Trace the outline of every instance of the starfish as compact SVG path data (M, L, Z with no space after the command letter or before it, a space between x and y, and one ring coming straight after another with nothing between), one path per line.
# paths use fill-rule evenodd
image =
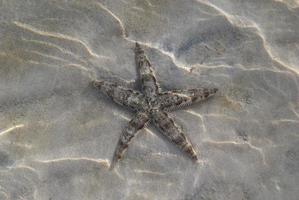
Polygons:
M162 134L195 161L198 159L197 155L190 141L185 135L181 129L168 114L167 112L185 106L190 105L196 102L200 102L212 96L217 92L218 88L200 88L176 90L162 92L158 83L152 66L140 45L136 41L135 52L135 59L138 77L141 82L141 92L123 86L113 82L98 80L93 81L93 85L103 93L110 97L117 104L128 107L132 110L136 112L135 116L131 119L121 135L116 148L114 154L110 167L111 170L117 162L122 158L130 142L140 130L144 128L147 123L151 122L159 129Z

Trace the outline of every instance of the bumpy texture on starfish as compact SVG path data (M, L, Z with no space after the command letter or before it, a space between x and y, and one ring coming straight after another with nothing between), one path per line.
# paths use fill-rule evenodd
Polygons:
M202 101L214 95L218 89L214 88L209 89L207 88L200 88L162 92L157 82L152 66L140 45L136 42L135 53L135 59L138 73L142 86L142 92L136 91L108 81L93 81L94 86L109 97L118 104L129 107L136 112L136 114L122 133L116 148L110 167L112 169L118 160L121 159L128 146L129 143L136 134L140 130L149 122L152 122L160 131L168 139L179 147L182 151L186 153L194 160L198 159L195 151L189 140L184 134L180 128L166 112L169 111L198 102Z

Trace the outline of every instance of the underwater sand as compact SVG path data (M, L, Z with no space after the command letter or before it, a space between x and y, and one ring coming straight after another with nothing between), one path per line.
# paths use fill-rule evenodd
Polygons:
M295 0L276 1L214 0L108 0L71 0L67 1L47 0L0 0L0 200L120 200L150 200L154 199L165 200L298 200L299 168L299 2ZM134 51L135 40L142 44L156 72L158 80L164 90L212 86L219 88L219 93L207 102L171 113L192 142L199 156L199 163L194 163L184 154L161 136L157 130L150 126L140 132L130 145L124 157L111 172L108 168L120 134L134 113L116 105L91 86L91 80L103 79L131 86L136 78Z

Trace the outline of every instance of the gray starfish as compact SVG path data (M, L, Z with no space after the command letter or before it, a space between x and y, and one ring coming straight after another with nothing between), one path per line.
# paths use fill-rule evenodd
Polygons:
M110 167L112 169L117 161L121 159L128 146L129 143L136 134L140 130L150 121L157 127L164 136L179 147L182 151L186 153L194 160L198 159L195 151L192 145L180 128L166 112L180 107L192 104L196 102L202 101L214 95L218 89L214 88L210 89L206 88L200 88L162 92L158 84L152 67L149 61L140 45L136 42L135 53L135 59L138 73L142 86L142 92L136 91L122 86L112 82L104 81L93 81L94 86L109 97L118 104L129 107L137 113L131 120L121 135L114 154Z

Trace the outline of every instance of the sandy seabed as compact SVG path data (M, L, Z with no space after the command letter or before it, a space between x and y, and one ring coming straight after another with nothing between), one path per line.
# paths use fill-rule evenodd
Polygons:
M0 200L113 200L126 199L150 200L154 199L205 200L298 200L299 168L299 4L297 0L228 0L224 1L214 0L109 0L70 0L66 1L48 0L0 0ZM133 49L136 41L142 45L155 70L162 89L181 89L212 85L219 88L219 92L212 100L171 113L193 143L199 155L199 161L194 163L150 126L140 132L130 145L124 157L111 172L108 168L120 134L133 113L113 103L90 85L93 79L104 79L133 87L136 73Z

